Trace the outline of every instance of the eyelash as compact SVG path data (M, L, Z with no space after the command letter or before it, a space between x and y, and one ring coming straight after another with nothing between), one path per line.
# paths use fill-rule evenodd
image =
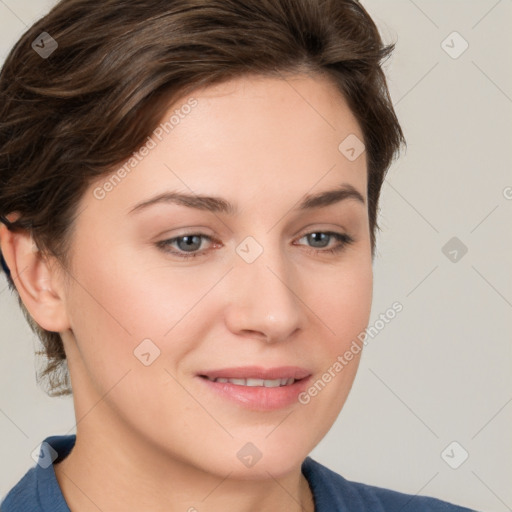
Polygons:
M310 248L310 252L317 254L336 254L340 252L355 241L350 235L328 231L315 231L304 234L299 238L301 239L312 234L324 234L334 237L340 244L330 249L320 249ZM188 259L204 255L205 250L191 253L172 251L167 248L176 241L187 237L198 236L213 242L212 237L201 233L191 233L161 241L156 244L163 252L175 255L183 259Z

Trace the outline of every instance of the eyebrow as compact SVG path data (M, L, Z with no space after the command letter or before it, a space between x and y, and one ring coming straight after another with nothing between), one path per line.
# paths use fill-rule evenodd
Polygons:
M135 205L129 212L129 214L142 211L150 206L161 203L167 203L176 204L192 208L218 213L222 213L233 216L238 214L238 210L235 205L220 197L197 194L190 194L174 192L165 192ZM294 210L297 211L302 211L326 207L345 200L354 200L365 205L366 203L362 194L350 184L342 183L338 188L314 194L308 194Z

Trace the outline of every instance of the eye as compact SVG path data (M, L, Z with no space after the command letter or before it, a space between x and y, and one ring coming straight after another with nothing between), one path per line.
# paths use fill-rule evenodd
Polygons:
M318 244L321 246L315 245L309 249L314 253L318 254L323 253L334 254L342 251L347 246L355 241L349 234L326 231L315 231L303 235L299 240L306 238L309 243ZM338 242L335 246L325 250L325 248L333 238Z
M198 250L201 245L201 240L204 239L212 241L212 238L207 235L199 233L191 233L158 242L157 246L165 252L172 254L185 259L201 255L204 252L193 252ZM177 244L178 251L168 249L174 244Z
M213 242L212 237L201 233L190 233L158 242L155 244L164 252L186 259L204 255L206 249L199 251L202 240L207 240ZM332 254L340 252L348 245L355 241L349 234L326 231L315 231L304 235L298 240L306 239L310 243L316 244L314 247L309 247L308 250L316 254ZM333 238L339 243L333 247L329 248L325 248ZM179 250L170 250L174 246Z

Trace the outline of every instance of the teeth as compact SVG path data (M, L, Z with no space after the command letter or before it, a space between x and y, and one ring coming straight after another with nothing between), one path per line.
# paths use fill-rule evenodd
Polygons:
M293 378L287 378L270 380L268 379L255 379L251 378L245 379L241 379L235 378L231 379L225 378L217 378L213 379L209 377L206 377L210 380L215 382L226 383L228 382L236 385L252 387L258 386L262 387L279 387L293 384L296 380Z

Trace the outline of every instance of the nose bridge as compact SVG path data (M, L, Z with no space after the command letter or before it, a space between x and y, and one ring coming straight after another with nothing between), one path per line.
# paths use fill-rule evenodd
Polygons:
M236 290L233 296L237 298L232 303L232 326L238 330L257 331L267 337L269 341L284 338L294 332L301 322L301 303L295 290L299 284L295 278L295 272L283 248L282 244L273 231L266 233L262 230L261 234L246 237L236 248L237 255L233 279Z

